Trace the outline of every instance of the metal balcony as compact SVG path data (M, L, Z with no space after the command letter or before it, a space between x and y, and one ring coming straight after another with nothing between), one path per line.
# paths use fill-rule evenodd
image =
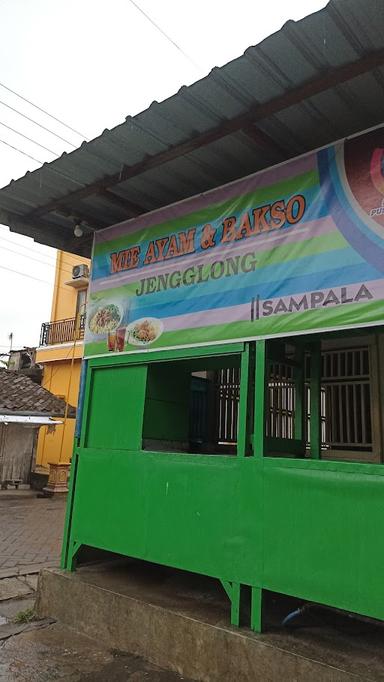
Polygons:
M70 318L51 322L43 323L41 327L40 342L40 346L45 346L65 343L83 339L84 337L85 319L85 315L80 315L79 318Z

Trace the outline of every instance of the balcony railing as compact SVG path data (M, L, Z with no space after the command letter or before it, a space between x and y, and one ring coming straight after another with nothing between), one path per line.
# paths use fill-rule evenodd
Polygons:
M44 346L64 343L83 339L84 335L85 321L85 315L80 315L79 318L72 318L51 322L43 323L41 327L40 342L40 346Z

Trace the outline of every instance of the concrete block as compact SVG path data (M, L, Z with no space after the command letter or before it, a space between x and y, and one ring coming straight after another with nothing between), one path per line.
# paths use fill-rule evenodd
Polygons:
M292 635L257 635L245 629L235 629L222 624L226 620L217 618L217 610L204 622L201 617L202 605L198 603L194 612L192 600L167 605L167 596L163 594L156 597L152 588L148 588L148 601L141 588L135 593L135 584L116 592L116 580L98 576L96 571L71 573L53 569L41 571L36 608L39 617L53 617L109 647L141 656L154 664L177 672L182 676L205 682L276 682L281 680L335 682L350 682L363 679L382 680L382 661L375 660L376 669L371 668L372 651L365 658L359 655L359 645L354 652L342 642L340 650L331 643L326 646L300 641Z

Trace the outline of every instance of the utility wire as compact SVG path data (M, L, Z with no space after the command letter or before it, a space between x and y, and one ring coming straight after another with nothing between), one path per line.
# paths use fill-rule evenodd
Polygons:
M0 138L0 143L1 143L20 153L38 163L41 165L44 163L31 155L23 151L7 142Z
M0 268L7 271L26 277L33 280L48 284L52 284L50 281L35 277L32 275L9 268L3 265L0 265Z
M0 142L23 155L28 157L38 163L42 166L47 163L46 168L49 172L52 172L81 187L82 188L84 187L84 183L82 183L70 176L65 173L54 168L48 163L37 159L31 155L16 147L12 145L4 140L0 138ZM38 169L34 169L37 171Z
M0 241L4 241L18 248L22 248L28 251L29 252L31 251L31 247L26 245L21 244L16 241L11 240L4 237L0 234ZM56 256L52 254L43 252L43 251L36 249L34 249L34 253L37 253L42 255L49 259L52 259L52 263L46 263L49 264L55 264L56 260ZM65 261L68 265L69 265L69 262ZM9 232L10 234L14 234L15 233ZM8 229L5 226L4 229ZM55 247L50 247L53 248Z
M23 248L29 252L31 251L31 247L23 244L19 244L19 243L4 237L0 234L0 241L4 241L18 248ZM56 266L56 255L51 254L47 253L35 248L33 252L41 255L49 259L52 259L52 263L46 262L47 265L52 265ZM67 271L69 272L73 271L71 269L75 264L63 258L62 259L63 263L69 266L70 270ZM5 227L2 229L7 230L7 228ZM9 234L13 234L11 231ZM19 255L24 255L23 253ZM42 263L45 261L41 261Z
M74 148L77 148L77 145L75 145L69 141L40 123L31 118L5 102L0 99L0 104L11 110L29 121L38 126L47 132L53 135L62 141Z
M193 58L188 55L168 34L147 14L134 0L128 0L149 22L175 47L183 56L186 59L197 69L200 71L202 67L193 60Z
M9 243L14 246L23 248L30 251L30 247L24 244L20 244L16 241L8 239L2 235L0 231L0 239ZM56 254L47 253L43 251L36 249L35 252L40 254L48 258L52 258L52 260L56 260ZM0 225L1 230L5 232L10 235L15 234L19 233L14 233L6 226ZM55 247L48 247L51 248L55 251Z
M8 248L10 247L1 246L1 251L5 250L15 254L21 257L27 258L28 260L32 260L44 265L51 267L56 268L56 267L55 263L50 263L42 260L33 256L27 254L23 254L18 251ZM69 268L62 267L61 269L65 272L72 274L72 270L68 269Z
M18 97L46 115L52 119L59 123L65 127L69 130L78 135L84 140L88 141L88 138L82 133L78 131L62 121L62 120L47 112L44 108L40 107L10 88L4 84L0 82L0 86Z
M0 265L0 268L9 272L20 275L25 277L42 283L51 285L51 286L55 287L55 283L48 280L45 280L34 276L27 273L23 272L10 268L7 267L3 265ZM57 284L57 288L62 289L68 293L68 288Z
M29 141L47 151L57 157L58 155L57 153L38 142L27 136L21 132L15 129L1 121L0 120L0 125L1 125L11 131Z

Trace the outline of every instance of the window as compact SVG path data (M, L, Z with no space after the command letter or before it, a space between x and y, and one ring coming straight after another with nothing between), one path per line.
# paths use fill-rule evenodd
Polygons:
M379 401L377 382L372 371L374 348L369 344L355 347L328 349L322 351L321 406L321 426L322 458L338 458L361 461L373 460L379 449L380 431L374 427L372 400ZM310 418L308 406L310 402L310 391L307 385L307 440L309 440L309 428ZM310 371L307 362L307 375Z
M351 340L345 339L330 339L324 338L321 347L321 385L320 402L321 444L320 457L328 459L340 459L362 461L372 461L379 459L380 445L380 425L374 424L375 414L373 405L379 401L377 379L374 375L375 348L368 338L366 343L359 343L357 338ZM268 377L266 423L266 451L268 455L309 456L310 443L311 403L311 393L310 386L312 353L310 338L302 348L302 363L298 362L295 350L284 343L270 342L268 350L267 369ZM302 429L296 421L304 415ZM298 445L299 438L303 441L301 450ZM298 406L300 406L300 417L296 415ZM300 405L300 394L303 399Z
M268 408L267 415L266 436L277 438L294 439L295 398L295 387L293 375L293 367L285 363L273 363L269 365L268 394L267 404Z
M143 437L143 450L213 454L236 454L237 448L238 413L240 381L240 356L230 356L155 363L148 365L148 374L144 412Z
M280 340L273 340L268 343L267 347L266 370L266 384L265 443L265 452L267 456L305 457L305 449L304 422L301 411L297 414L297 409L304 401L304 378L303 363L304 351L302 342L286 343Z
M77 320L79 316L81 316L85 314L86 305L87 293L87 289L79 289L77 293L76 310L76 318Z

